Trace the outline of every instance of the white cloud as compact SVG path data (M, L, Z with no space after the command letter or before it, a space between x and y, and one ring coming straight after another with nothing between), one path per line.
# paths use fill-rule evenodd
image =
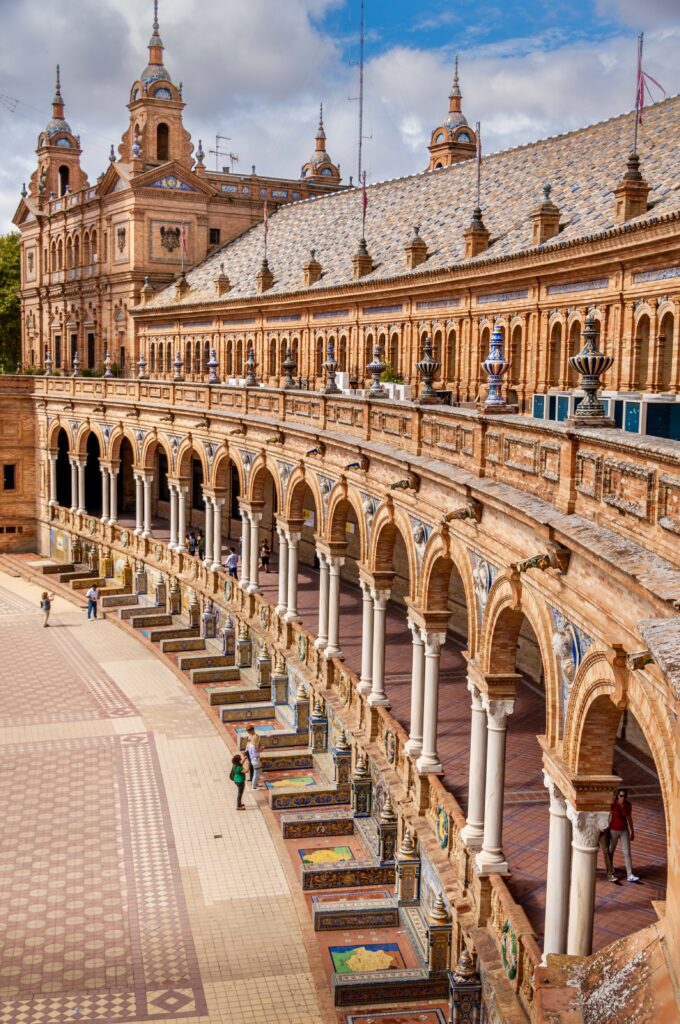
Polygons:
M218 132L232 137L228 146L242 158L237 170L248 172L253 162L261 172L295 177L312 149L319 101L323 99L329 152L341 164L345 179L356 172L357 108L347 97L356 95L356 70L347 68L341 43L322 33L318 19L343 0L207 0L161 0L161 33L166 46L166 64L175 81L184 83L185 125L208 152ZM0 52L0 93L21 99L14 115L0 105L0 127L4 143L0 174L0 231L9 228L21 186L34 169L36 136L49 118L55 64L60 60L67 116L74 131L82 133L83 162L92 182L106 166L110 142L117 144L127 124L129 88L146 63L146 46L150 34L151 2L145 3L141 15L139 0L74 0L50 10L49 23L40 0L2 0L4 38L14 40ZM485 152L578 127L631 108L634 93L635 39L624 33L604 41L565 43L556 38L511 40L500 46L461 54L462 106L470 122L482 120ZM382 53L367 64L366 75L365 146L365 164L373 181L425 168L430 130L446 115L452 68L450 52L399 46ZM680 28L670 26L646 33L646 68L671 93L679 91L678 53ZM616 0L620 14L628 0ZM666 0L652 0L665 9Z

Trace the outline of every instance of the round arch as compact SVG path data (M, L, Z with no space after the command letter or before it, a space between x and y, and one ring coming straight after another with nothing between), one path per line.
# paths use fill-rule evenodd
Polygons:
M343 482L336 484L329 496L325 527L325 539L332 544L344 544L347 540L347 524L352 510L357 523L359 536L359 561L363 563L367 558L367 540L365 516L359 496L354 493L353 489Z
M116 460L120 458L120 451L124 439L127 439L131 445L134 457L133 465L133 469L138 469L138 448L137 441L132 430L126 426L122 427L118 426L112 432L109 441L109 455L112 460Z
M92 434L96 437L99 447L100 457L105 457L107 450L106 442L99 428L98 424L91 424L83 423L78 430L73 445L73 452L80 457L86 457L88 453L87 445L90 434Z
M251 467L247 488L247 500L256 505L262 505L265 500L265 489L267 478L270 477L273 483L274 494L276 507L280 510L283 506L281 481L278 473L275 469L273 463L268 460L264 454L260 453L255 459Z
M408 572L408 582L407 597L415 600L418 574L417 558L409 519L403 511L390 503L381 505L376 512L373 522L368 560L368 568L371 573L393 572L395 545L399 534L405 548Z
M461 581L465 605L465 616L467 623L467 648L471 657L475 656L478 649L479 636L477 608L471 559L464 545L447 531L438 528L429 539L424 554L420 572L420 583L419 604L425 612L449 610L450 587L455 572Z
M306 472L302 467L297 467L291 475L287 486L285 502L282 507L287 520L292 521L304 520L304 500L307 489L311 493L314 505L316 531L319 535L323 534L324 521L323 504L315 474L311 472Z

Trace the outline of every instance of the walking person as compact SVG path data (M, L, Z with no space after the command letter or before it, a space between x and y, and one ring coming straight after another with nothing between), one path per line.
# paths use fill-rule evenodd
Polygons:
M600 832L599 841L599 847L602 853L605 865L606 874L610 882L618 883L618 878L614 872L612 860L610 853L611 832L609 826Z
M197 552L197 540L196 536L193 531L190 531L187 540L187 547L188 551L191 556L196 556Z
M246 727L247 740L246 753L250 768L250 778L252 789L255 790L259 788L259 781L262 769L260 753L260 747L261 741L252 724L248 724Z
M238 560L238 556L234 547L230 547L228 556L225 562L229 577L236 579L237 578Z
M260 566L268 575L269 571L269 564L271 553L271 549L265 537L260 547Z
M237 810L245 809L242 801L245 785L246 778L245 771L242 761L241 755L237 754L232 759L232 767L229 778L235 783L237 790L237 801L236 806Z
M46 591L42 593L40 604L41 609L44 614L44 627L48 627L52 603L55 597L55 593L49 593Z
M200 560L203 560L205 556L205 537L202 530L200 528L197 535L196 544L196 551L198 556Z
M633 872L630 843L635 837L632 815L632 806L627 797L627 792L625 788L617 789L610 813L610 841L609 850L612 862L617 845L620 839L623 848L624 858L628 882L635 883L640 881L639 877ZM610 880L617 879L613 868Z
M96 584L89 588L85 595L88 601L87 612L87 616L88 620L92 618L97 619L97 612L99 596L100 596L98 586L97 588Z

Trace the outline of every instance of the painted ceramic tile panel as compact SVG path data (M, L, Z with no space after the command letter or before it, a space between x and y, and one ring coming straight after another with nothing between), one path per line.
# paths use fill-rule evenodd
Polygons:
M330 947L329 951L335 972L339 974L347 974L374 971L404 969L406 965L398 944L394 943L380 943L374 944L339 946Z
M266 782L267 788L272 790L294 788L305 788L310 787L316 784L315 779L309 775L285 778Z
M419 1009L364 1013L345 1017L346 1024L446 1024L447 1018L442 1010L436 1009Z
M321 848L301 849L297 850L304 864L316 864L339 863L354 860L353 854L351 850L348 846L335 846L337 847Z

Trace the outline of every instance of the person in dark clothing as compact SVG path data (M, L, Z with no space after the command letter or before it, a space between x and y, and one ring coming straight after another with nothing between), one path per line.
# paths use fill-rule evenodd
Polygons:
M237 790L237 801L236 806L238 810L245 809L242 800L245 787L246 777L241 755L237 754L232 759L232 767L229 778L235 783Z

